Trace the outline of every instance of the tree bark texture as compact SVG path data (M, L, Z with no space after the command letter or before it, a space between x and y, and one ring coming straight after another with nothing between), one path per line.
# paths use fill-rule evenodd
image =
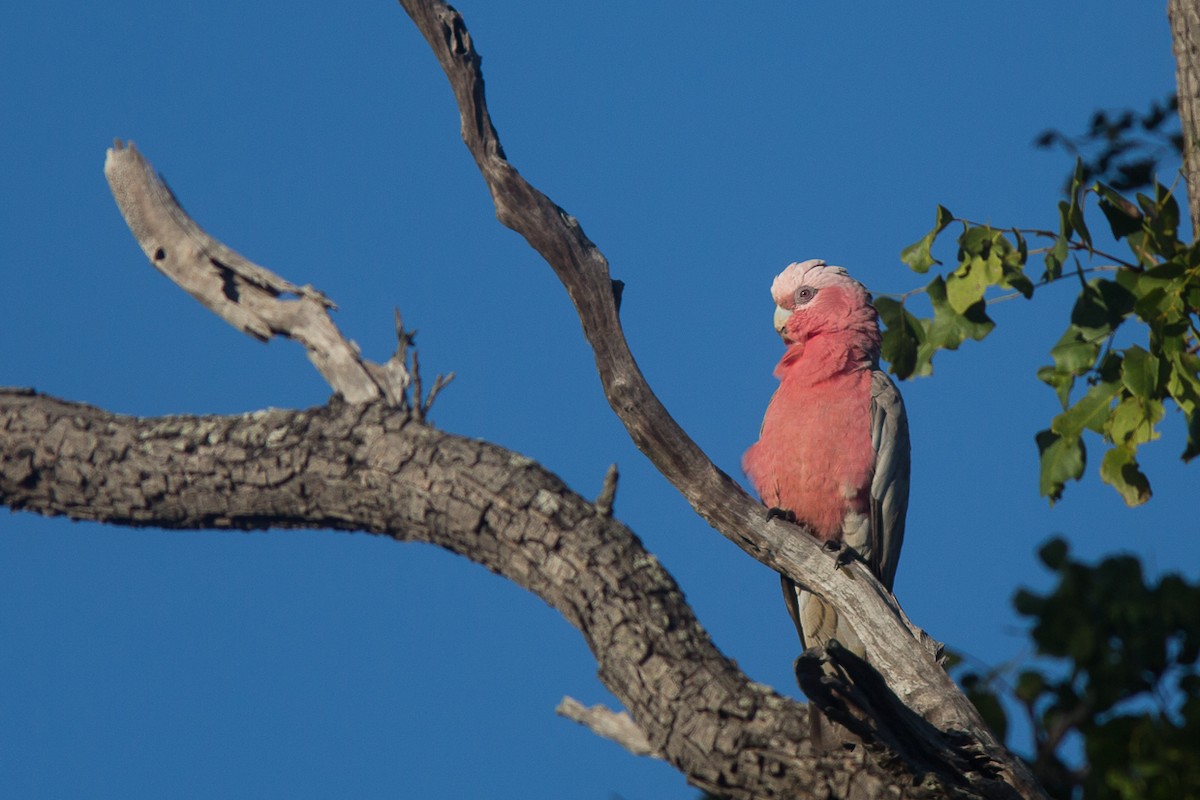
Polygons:
M1184 142L1184 169L1193 235L1200 230L1200 4L1193 0L1168 0L1168 10L1176 67L1178 107Z
M324 296L265 270L212 239L186 215L133 147L112 149L106 170L123 213L151 263L228 322L259 338L279 334L299 340L342 399L305 412L269 411L234 417L132 418L19 390L0 391L0 502L16 510L135 526L199 529L329 528L431 542L482 564L542 597L581 630L599 665L600 677L628 709L650 752L669 761L697 786L729 797L1042 797L1027 768L1000 745L937 662L936 644L909 622L891 595L858 563L835 569L835 558L795 525L765 519L765 509L718 469L667 413L647 384L625 342L618 315L619 285L610 278L607 261L572 217L523 179L507 160L487 111L479 56L458 12L435 0L401 0L450 79L461 112L463 137L489 188L501 222L523 235L554 269L579 312L607 398L635 442L705 519L749 554L821 596L856 621L869 664L833 651L829 655L853 680L844 681L802 662L797 669L809 696L863 742L854 748L817 753L809 743L806 708L748 680L711 643L673 581L628 529L611 519L611 498L590 504L530 460L489 444L443 433L422 423L423 399L406 400L409 378L402 331L400 353L385 365L370 364L332 325Z
M11 509L126 525L184 529L334 528L433 543L468 558L534 592L580 629L598 662L600 677L630 710L652 748L701 788L736 798L1016 796L982 771L960 776L965 761L940 775L919 772L878 745L821 753L808 747L806 707L750 681L714 647L671 577L632 533L529 459L496 446L439 431L383 403L363 405L339 401L305 412L274 410L236 416L133 418L20 390L0 390L0 500Z
M667 412L642 375L625 340L618 315L620 285L612 280L606 259L584 233L579 222L524 179L508 161L487 108L480 57L459 12L439 0L399 0L436 55L450 83L460 110L462 136L489 189L500 221L524 237L554 271L572 299L594 356L606 397L637 446L707 522L748 553L834 605L854 621L871 665L910 712L910 721L920 721L939 731L956 731L1000 763L1006 780L1030 796L1042 795L1028 768L998 742L971 704L936 662L936 645L908 621L893 598L867 570L854 563L844 570L832 569L833 560L810 535L799 535L795 525L765 523L763 507L709 459ZM916 724L904 736L919 738L938 748Z

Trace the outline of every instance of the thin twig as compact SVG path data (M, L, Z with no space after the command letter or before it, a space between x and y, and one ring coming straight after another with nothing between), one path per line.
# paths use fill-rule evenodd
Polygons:
M438 374L430 391L422 406L421 419L426 418L433 405L435 399L441 390L451 383L455 377L455 373L451 372L445 376Z
M610 465L605 474L601 491L594 504L596 508L603 516L608 517L612 516L619 475L616 463Z

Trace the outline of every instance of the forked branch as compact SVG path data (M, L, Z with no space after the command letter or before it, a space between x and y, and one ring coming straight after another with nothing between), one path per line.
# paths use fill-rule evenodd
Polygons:
M488 186L500 221L524 237L551 266L572 299L593 352L606 397L637 445L703 518L757 560L785 574L863 623L860 635L875 669L886 676L890 687L908 708L939 730L967 732L984 750L997 754L1009 783L1032 797L1041 793L1025 766L1005 750L986 727L973 707L937 663L937 646L907 620L892 596L864 569L855 564L841 570L833 569L833 559L812 537L796 535L796 528L781 522L766 522L764 511L735 481L715 466L667 412L642 375L623 336L608 262L584 233L578 222L525 180L507 160L487 108L480 59L460 14L439 0L399 0L433 50L449 80L459 106L463 138Z
M116 144L105 168L124 215L152 264L228 322L260 340L279 334L304 343L315 366L350 404L297 413L137 420L22 392L0 392L0 425L8 440L0 450L0 500L11 507L125 524L173 527L336 527L430 540L485 564L547 600L583 632L599 661L601 676L633 713L632 719L600 710L578 715L630 742L670 761L698 785L738 797L786 795L822 786L827 793L902 796L1040 797L1027 772L1001 748L935 661L933 648L868 572L854 564L835 572L831 556L786 523L765 521L763 509L701 452L652 394L625 343L617 313L619 291L602 256L575 220L528 183L508 163L486 108L479 58L458 12L432 0L400 0L428 40L451 81L463 119L463 136L492 193L500 221L522 234L555 270L579 312L607 397L634 440L706 520L758 560L788 575L865 623L860 635L873 661L852 685L866 686L877 669L902 702L879 714L876 699L841 696L867 745L853 752L815 753L805 744L805 709L749 681L713 647L670 578L611 516L611 490L591 505L524 460L483 443L456 439L419 422L446 379L439 378L423 399L407 334L397 320L398 352L384 366L368 362L331 322L330 303L318 290L288 282L223 246L192 222L136 149ZM939 730L959 732L953 743L932 735L915 747L904 739L910 710ZM106 481L78 482L80 471L101 468ZM182 474L183 493L162 489Z

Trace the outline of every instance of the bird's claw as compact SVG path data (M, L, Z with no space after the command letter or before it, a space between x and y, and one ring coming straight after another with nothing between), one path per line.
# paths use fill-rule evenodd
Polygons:
M782 519L795 525L797 521L795 513L790 510L777 507L772 507L767 510L766 520L767 522L777 518Z
M834 564L835 570L844 567L860 557L859 553L852 547L846 546L842 547L841 543L836 543L838 547L829 549L838 551ZM826 543L827 548L833 543Z

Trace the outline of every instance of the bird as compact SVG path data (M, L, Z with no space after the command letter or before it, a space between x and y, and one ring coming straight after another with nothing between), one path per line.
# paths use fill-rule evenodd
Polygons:
M757 441L744 454L742 467L772 516L784 516L804 526L829 547L852 547L889 592L893 585L904 535L910 480L910 443L907 416L901 395L890 377L879 368L881 337L878 318L870 293L842 267L814 259L789 264L773 281L774 326L786 346L773 374L780 382L767 407ZM785 601L804 648L827 647L832 639L863 658L864 649L850 622L841 618L834 608L781 575Z

